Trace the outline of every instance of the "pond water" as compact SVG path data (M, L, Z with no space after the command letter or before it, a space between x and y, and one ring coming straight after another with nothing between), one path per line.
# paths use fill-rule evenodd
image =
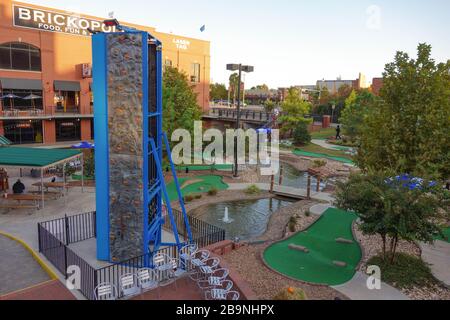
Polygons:
M220 227L226 230L226 238L233 240L238 237L241 240L250 240L262 235L267 229L267 224L272 213L282 208L291 205L292 201L280 198L273 198L269 199L251 200L229 202L225 202L217 204L213 204L201 207L192 211L191 214L206 222ZM224 217L228 211L229 221L225 222Z
M297 188L303 189L307 189L308 173L300 171L291 165L286 163L281 163L283 170L282 176L283 174L282 186L292 187ZM311 184L312 190L316 191L317 180L315 177L311 177ZM326 187L326 182L322 181L320 185L320 192ZM275 179L275 184L279 184L280 173L278 173Z

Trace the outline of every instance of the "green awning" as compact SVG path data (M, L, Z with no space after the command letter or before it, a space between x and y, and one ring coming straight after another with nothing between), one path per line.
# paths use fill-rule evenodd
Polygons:
M20 167L41 168L45 168L73 160L82 154L80 151L67 149L54 149L32 148L10 147L0 148L0 167Z
M2 89L6 89L27 90L41 90L43 89L41 80L29 79L4 78L0 78L0 82Z
M80 82L76 81L63 81L55 80L54 83L54 89L57 91L70 91L77 92L81 91L81 89Z
M0 146L10 145L13 143L10 140L5 137L1 135L0 136Z

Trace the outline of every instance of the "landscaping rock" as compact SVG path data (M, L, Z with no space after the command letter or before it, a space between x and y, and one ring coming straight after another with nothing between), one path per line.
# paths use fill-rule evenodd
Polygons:
M108 47L108 99L109 157L110 174L109 178L110 212L110 240L111 260L116 261L123 261L143 254L144 242L143 236L144 232L143 220L144 208L143 203L142 168L143 164L142 157L143 152L142 139L143 134L142 125L142 86L143 82L142 63L142 36L137 34L109 34L107 43Z

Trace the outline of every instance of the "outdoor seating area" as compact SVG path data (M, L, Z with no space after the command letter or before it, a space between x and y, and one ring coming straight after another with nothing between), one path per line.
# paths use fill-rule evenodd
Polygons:
M3 193L0 199L0 208L9 211L15 209L33 209L38 210L45 207L45 201L50 200L55 200L65 196L68 192L70 188L79 187L84 188L84 182L82 179L81 184L71 184L66 177L66 167L76 163L81 163L81 172L83 172L83 153L77 150L57 149L24 148L5 146L0 148L0 167L3 171L2 180L2 186ZM54 173L54 175L48 176L48 172ZM13 172L12 176L9 172ZM28 175L25 173L29 171Z
M165 253L158 253L153 256L149 267L138 268L133 272L122 274L119 278L117 286L111 282L104 282L95 287L93 296L95 300L115 300L122 299L126 300L135 298L144 295L150 291L155 291L159 300L161 296L160 292L161 288L171 287L169 291L179 291L179 282L184 281L190 282L197 288L198 296L206 300L240 300L240 294L236 290L233 282L228 279L229 274L229 270L220 267L220 258L211 257L211 253L207 250L199 250L196 244L188 244L179 251L180 257L176 258Z

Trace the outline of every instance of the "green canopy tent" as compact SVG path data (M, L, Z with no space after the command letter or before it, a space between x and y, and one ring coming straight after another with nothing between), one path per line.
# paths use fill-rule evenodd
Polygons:
M8 146L12 144L12 142L8 139L5 137L1 135L0 136L0 147L4 146Z
M82 168L82 177L84 177L83 158L83 153L77 150L63 149L28 148L6 146L4 147L0 147L0 167L9 168L16 168L21 169L26 168L31 169L40 170L41 176L42 206L43 208L45 199L44 194L44 170L59 165L63 165L64 169L63 171L65 174L65 167L67 163L79 159L81 160ZM82 191L84 190L84 179L82 178ZM64 178L64 185L65 183L65 176ZM63 189L65 190L65 184Z

